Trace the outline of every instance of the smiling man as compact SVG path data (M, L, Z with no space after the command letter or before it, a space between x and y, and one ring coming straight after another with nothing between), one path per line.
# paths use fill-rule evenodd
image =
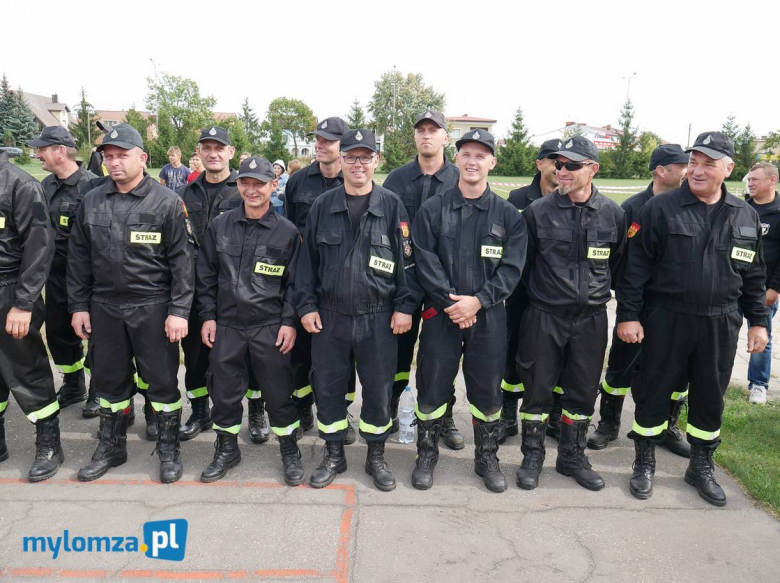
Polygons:
M456 160L460 174L457 186L427 201L421 206L412 230L417 262L416 277L425 293L417 371L418 400L416 414L418 423L417 456L411 484L418 489L432 488L434 469L438 460L438 436L442 429L454 382L462 359L475 440L475 470L489 490L500 493L506 490L506 481L499 466L497 441L502 400L500 387L506 343L506 316L503 302L520 282L526 251L526 233L523 218L513 206L492 192L487 181L489 171L496 166L494 139L486 130L468 131L456 144L458 151Z
M217 436L213 461L201 474L202 482L212 482L220 479L242 459L237 440L242 421L242 401L248 379L247 361L260 383L259 388L267 405L271 428L279 439L285 482L292 487L301 484L304 475L300 452L296 443L295 431L300 424L296 408L292 400L293 384L290 353L295 342L293 291L300 239L294 225L270 209L270 197L277 185L272 165L263 157L249 157L241 165L236 183L244 204L240 207L216 217L207 232L199 251L197 271L198 311L202 321L201 336L203 343L211 349L210 360L211 383L208 390L214 405L211 416Z
M599 169L599 154L595 145L584 137L576 136L562 141L560 149L554 153L559 185L557 191L533 203L523 212L528 228L528 269L525 281L530 303L522 318L517 365L519 375L526 389L520 409L523 461L516 475L518 487L531 490L537 487L545 456L544 435L555 388L559 383L562 389L560 431L556 469L561 474L574 477L578 484L588 489L601 490L605 482L592 468L585 454L586 435L593 411L607 343L608 323L606 305L611 298L611 281L613 271L620 261L626 238L624 212L617 204L600 194L592 181Z
M678 188L647 201L634 225L626 266L616 286L618 335L623 342L643 344L639 370L634 374L631 389L636 404L634 425L629 435L635 442L636 456L629 489L636 498L647 499L652 495L656 445L664 440L668 424L669 399L687 377L689 384L689 403L687 437L692 452L684 480L695 487L702 498L715 506L726 506L726 495L715 480L713 456L719 444L724 395L730 380L742 320L740 308L749 322L747 349L752 355L763 351L768 341L767 328L769 309L765 304L765 269L762 247L762 230L758 214L745 202L729 194L724 183L733 170L734 142L720 131L700 134L691 148L686 181Z

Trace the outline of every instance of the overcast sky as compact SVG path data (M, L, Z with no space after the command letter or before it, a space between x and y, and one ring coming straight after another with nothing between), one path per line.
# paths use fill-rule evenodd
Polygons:
M394 66L403 73L422 73L427 84L446 94L446 114L498 119L494 134L502 138L520 106L535 142L567 121L616 125L629 85L638 127L685 146L690 123L692 139L700 132L719 128L731 113L742 126L749 121L758 136L780 128L777 27L780 1L684 0L572 2L565 0L535 2L449 1L344 1L238 2L165 1L95 2L38 0L34 2L3 2L0 66L13 86L36 94L58 94L61 100L75 107L82 86L96 109L145 109L146 78L154 75L153 58L159 71L193 78L203 93L217 98L217 110L238 112L245 96L262 120L269 101L280 96L303 99L319 118L346 114L355 97L365 106L373 93L374 81Z

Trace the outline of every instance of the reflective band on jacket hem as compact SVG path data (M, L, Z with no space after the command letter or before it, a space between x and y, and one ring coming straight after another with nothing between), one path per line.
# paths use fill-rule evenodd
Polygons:
M349 392L351 393L347 393L345 397L345 400L351 403L354 402L355 398L355 392Z
M208 391L207 387L201 387L195 389L191 391L186 391L186 395L189 399L193 399L208 396Z
M261 392L262 391L256 391L249 389L246 394L246 398L250 400L262 399Z
M0 402L0 413L4 412L7 407L8 403L8 401L3 401L5 402Z
M135 376L135 382L139 390L147 390L149 387L148 383L144 382L142 378L137 374Z
M685 390L684 392L673 392L671 396L671 400L674 401L682 401L687 398L689 390Z
M555 393L562 394L564 393L563 389L559 386L556 386L553 391Z
M406 371L408 372L399 372L395 375L394 380L396 382L404 380L408 381L410 378L410 371Z
M173 412L181 409L182 405L181 398L176 402L172 403L168 403L150 402L155 412Z
M239 433L241 426L240 424L229 427L221 427L214 423L212 428L216 431L220 431L234 435L236 435Z
M300 421L296 420L294 423L285 427L278 428L271 425L271 429L275 435L280 436L288 436L292 434L300 425Z
M59 371L65 374L73 373L78 371L84 369L84 358L71 365L56 365Z
M699 439L707 441L712 441L718 438L720 434L720 429L713 432L701 430L695 427L690 424L687 424L686 433Z
M470 412L472 416L485 422L491 422L499 419L501 414L501 408L493 414L487 416L477 409L474 405L470 404Z
M312 393L312 389L311 385L308 385L304 387L293 391L293 396L298 398L302 398Z
M503 380L502 379L501 385L501 389L504 391L514 393L519 393L524 392L524 387L522 383L518 384L510 384Z
M379 427L368 423L360 419L359 422L359 428L361 432L375 434L380 435L388 431L392 425L392 419L384 426Z
M415 413L417 418L423 421L428 421L440 418L445 414L447 407L447 402L430 413L422 413L419 408L418 404L415 405Z
M546 413L542 414L532 414L520 412L520 417L522 420L537 421L541 421L543 422L547 420L550 415Z
M37 411L30 413L27 417L31 422L35 423L36 421L44 419L49 417L60 410L59 402L55 401L47 406Z
M568 411L565 409L562 410L562 415L563 415L574 421L589 420L591 419L591 416L582 415L578 414L573 414Z
M632 428L634 432L635 432L646 437L650 437L659 435L668 428L668 420L662 424L658 426L650 428L645 428L641 426L635 421Z
M630 391L630 387L623 388L613 387L609 385L606 381L602 381L602 389L607 393L614 396L623 396L628 395Z
M125 400L117 403L111 403L105 399L101 398L100 397L99 402L100 407L110 409L114 413L121 411L130 407L130 399Z
M329 425L326 425L319 421L317 422L319 431L329 434L336 433L340 431L346 430L348 427L348 417L343 420L339 421L333 423Z

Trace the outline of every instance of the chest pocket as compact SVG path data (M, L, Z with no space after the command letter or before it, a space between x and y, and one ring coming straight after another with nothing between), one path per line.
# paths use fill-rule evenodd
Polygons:
M89 234L91 244L94 249L107 254L110 247L110 236L111 216L106 213L87 213L84 220L86 228Z
M457 237L457 223L442 221L439 239L439 255L443 264L453 264L454 262L456 237Z
M153 213L131 213L129 216L125 235L126 249L131 253L151 254L156 256L162 254L164 243L162 229L164 221L164 216Z
M694 223L672 222L668 222L666 226L666 238L664 251L662 261L673 263L689 263L695 261L695 255L697 244L697 237L701 230L701 226Z
M61 231L69 232L72 225L73 218L80 203L69 201L60 203L58 212L59 216L57 220L57 228Z
M503 256L504 252L504 243L506 239L506 231L503 226L494 223L490 225L488 232L480 238L480 243L479 256L484 260L497 264Z
M339 257L339 249L342 238L342 232L326 232L317 234L316 239L320 262L320 270L327 272L334 272L338 270L340 264Z
M258 245L255 250L254 259L253 272L256 276L263 277L267 276L272 277L281 277L285 271L285 262L288 252L286 249L279 248L262 245Z
M381 276L387 278L392 278L395 273L396 267L390 239L387 235L381 233L371 232L371 247L369 261L369 266L375 275Z
M540 228L538 231L538 252L541 259L553 268L567 268L571 262L573 253L572 243L573 239L573 231L570 229L558 228Z
M220 202L218 208L218 215L238 207L242 204L242 199L230 199L226 200Z
M742 226L735 226L733 229L731 245L729 252L732 265L737 271L744 271L755 262L757 253L757 245L758 239L756 227Z
M609 265L609 260L611 257L611 245L617 242L617 230L607 230L587 229L587 243L586 256L589 261L590 268L595 271L606 271Z

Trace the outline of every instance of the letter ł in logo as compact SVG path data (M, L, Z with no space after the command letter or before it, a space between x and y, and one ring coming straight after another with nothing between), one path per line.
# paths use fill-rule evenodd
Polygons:
M182 561L185 556L188 527L188 522L184 518L171 520L147 522L143 524L144 544L141 549L148 558L175 561Z

